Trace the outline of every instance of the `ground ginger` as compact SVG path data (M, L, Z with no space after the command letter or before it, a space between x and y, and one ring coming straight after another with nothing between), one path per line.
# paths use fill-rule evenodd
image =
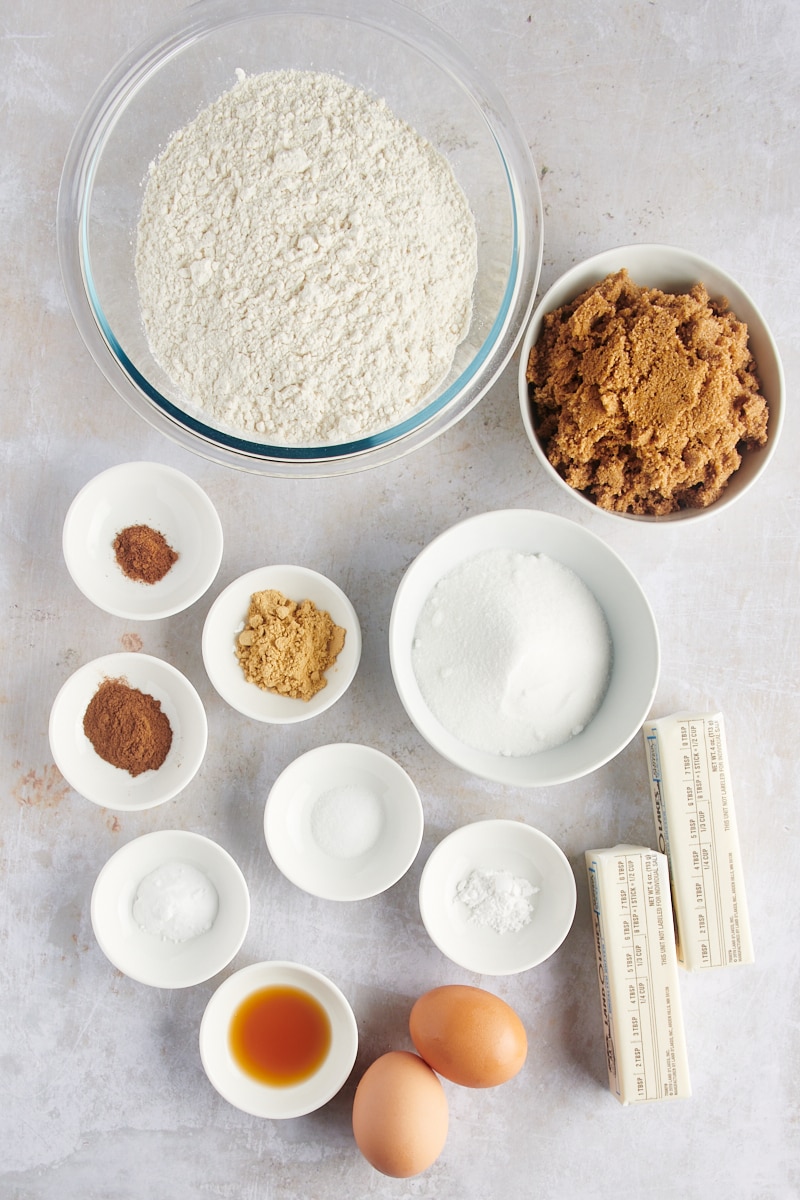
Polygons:
M247 680L266 690L295 699L307 701L328 684L325 673L335 662L344 645L346 631L335 623L328 612L318 609L308 598L298 602L289 599L276 589L269 589L252 594L244 628L237 636L236 655Z
M567 483L605 509L635 514L664 515L681 509L704 507L716 501L741 462L742 452L766 443L768 412L748 345L748 328L722 303L711 299L701 283L687 294L675 295L637 286L624 269L609 276L545 318L540 338L531 350L526 372L534 425L547 458Z

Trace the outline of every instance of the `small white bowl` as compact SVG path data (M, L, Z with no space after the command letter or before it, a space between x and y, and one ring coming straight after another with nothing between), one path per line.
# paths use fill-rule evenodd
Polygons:
M463 520L434 539L410 565L399 585L392 608L389 635L391 668L398 694L411 721L430 745L448 760L479 777L520 787L547 786L580 778L603 765L621 751L638 732L651 707L658 680L660 661L658 634L653 613L641 587L623 561L596 534L558 515L526 509L488 512ZM462 742L436 719L422 696L412 664L412 646L419 615L435 584L456 566L483 551L500 547L528 554L544 554L572 570L593 593L605 614L612 643L612 665L608 687L599 709L581 733L561 745L527 756L507 756L476 749Z
M326 577L308 568L289 565L272 565L256 569L242 576L226 587L213 603L205 621L202 638L202 655L210 681L222 698L236 710L253 719L272 724L296 723L318 715L333 705L345 692L354 678L361 657L361 631L357 615L350 601L339 587ZM295 602L310 599L317 608L328 612L335 623L346 630L345 643L334 664L326 672L327 685L307 701L272 693L246 680L235 653L236 636L244 627L252 593L275 588Z
M451 961L468 970L487 975L509 975L532 968L551 956L566 938L575 916L576 886L573 871L563 852L549 837L525 823L512 820L482 820L459 828L442 840L432 852L422 872L419 894L421 918L432 941ZM539 889L533 897L534 906L530 921L516 932L500 932L472 920L472 910L455 895L458 884L474 870L505 871Z
M197 772L203 760L207 743L207 720L201 699L192 684L174 667L160 659L141 653L116 653L93 660L77 670L62 686L52 706L49 723L50 748L56 765L69 784L87 799L104 808L130 812L152 808L172 798L185 788ZM161 767L134 776L102 759L95 751L83 728L84 713L104 679L119 679L159 701L172 729L172 745Z
M748 491L766 469L777 446L784 418L785 388L783 368L778 350L765 318L750 296L733 278L709 261L690 251L661 244L635 244L607 250L575 265L556 281L538 303L532 315L521 345L518 374L519 403L524 428L539 464L550 479L587 509L600 512L612 518L656 524L698 520L710 516L717 517ZM545 315L572 301L590 287L625 267L635 284L675 294L687 293L696 283L703 283L713 299L725 298L736 317L748 326L750 349L754 359L762 392L769 405L768 438L765 446L744 452L740 467L731 477L720 498L706 508L689 508L661 516L651 516L611 511L597 506L593 500L568 484L550 463L539 440L533 419L526 376L530 351L540 335Z
M91 900L91 922L100 948L114 966L135 981L158 988L185 988L209 979L227 966L241 947L249 925L250 903L248 888L242 872L231 856L215 842L196 833L179 830L163 830L144 835L126 844L109 859L97 877ZM159 867L170 862L185 863L202 872L214 886L218 897L218 913L209 931L181 943L166 941L139 926L133 916L133 906L139 886L143 879Z
M329 900L353 901L375 896L396 883L411 866L421 843L424 822L422 804L413 781L399 764L378 750L364 745L342 743L318 747L296 758L277 778L268 796L264 816L265 837L270 854L280 871L294 884L310 894Z
M336 985L325 976L309 967L290 962L275 961L257 963L239 970L223 982L211 997L201 1021L199 1041L202 1064L210 1082L226 1101L245 1112L261 1118L286 1119L301 1116L319 1109L341 1089L354 1066L358 1045L358 1031L354 1014L346 998ZM234 1060L229 1043L229 1030L235 1010L252 992L274 986L290 986L307 992L323 1006L331 1023L331 1045L326 1059L311 1077L295 1085L273 1086L253 1080Z
M185 610L205 593L219 570L223 549L223 534L218 514L205 492L191 479L174 468L151 462L130 462L108 469L89 481L74 498L67 513L62 534L63 553L69 573L80 591L103 611L131 620L155 620ZM128 578L116 561L113 543L119 531L134 525L146 525L161 533L179 557L161 580L151 584Z

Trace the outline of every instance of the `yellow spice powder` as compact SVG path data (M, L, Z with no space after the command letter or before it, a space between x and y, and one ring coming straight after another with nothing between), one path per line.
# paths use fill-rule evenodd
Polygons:
M328 684L325 673L335 662L344 645L346 631L335 623L328 612L319 609L308 599L298 602L289 599L275 588L252 594L244 630L237 636L236 654L246 679L265 690L296 699L307 701Z

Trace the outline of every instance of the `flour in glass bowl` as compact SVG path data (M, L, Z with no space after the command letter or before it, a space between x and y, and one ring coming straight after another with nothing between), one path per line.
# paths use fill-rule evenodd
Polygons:
M135 267L143 322L154 358L195 407L219 424L284 445L340 444L389 427L411 415L448 374L456 349L470 327L478 239L469 204L446 159L380 100L330 74L290 70L249 76L237 70L237 83L174 135L149 172L137 232Z

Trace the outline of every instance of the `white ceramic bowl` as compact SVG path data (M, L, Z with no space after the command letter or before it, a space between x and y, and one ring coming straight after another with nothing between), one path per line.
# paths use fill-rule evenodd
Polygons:
M416 787L404 769L390 757L371 747L346 742L314 748L293 761L278 777L269 793L264 814L265 837L272 860L288 879L308 893L330 900L351 901L368 898L386 890L400 879L413 863L421 842L424 821L421 801Z
M344 694L355 676L361 657L361 632L357 614L343 591L327 577L307 568L289 565L276 565L259 568L240 577L225 588L212 605L205 622L202 638L202 655L210 681L223 699L243 715L266 723L287 724L303 721L324 712ZM317 608L328 612L336 624L346 630L345 643L334 664L326 672L327 684L309 700L295 699L267 691L246 679L235 653L236 636L243 629L252 593L275 588L296 603L309 598Z
M93 660L77 670L61 687L52 706L49 724L50 747L56 765L69 784L88 800L108 809L128 812L152 808L174 797L187 786L201 765L207 745L207 718L200 698L190 681L171 665L155 657L140 653L116 653ZM104 679L124 678L130 686L154 697L169 720L173 735L171 747L161 767L132 776L126 770L113 766L98 755L84 732L83 718L90 701Z
M697 521L709 516L717 517L748 491L766 469L777 446L784 416L785 394L784 373L778 350L765 318L751 297L736 281L714 264L692 252L667 245L639 244L607 250L575 265L556 281L537 304L521 343L518 376L519 403L524 428L540 466L552 481L584 507L613 518L652 524L664 524L679 521ZM731 477L721 497L707 508L689 508L661 516L649 516L609 511L596 505L593 500L569 485L550 463L539 440L531 409L526 373L530 351L540 335L545 315L570 302L591 286L624 266L635 284L676 294L687 293L696 283L703 283L712 298L727 299L731 311L748 326L750 350L755 360L760 386L769 408L768 439L764 447L744 451L741 466Z
M542 209L537 175L525 136L491 79L469 61L449 37L421 15L392 0L292 0L204 0L182 9L128 52L98 88L76 130L62 173L57 219L59 255L69 302L79 330L100 368L126 402L157 429L199 455L245 470L285 476L333 475L379 465L414 450L451 426L479 401L509 362L532 307L542 256ZM234 84L237 67L249 74L290 68L331 73L381 99L448 158L475 216L478 235L478 268L471 325L445 380L407 419L377 433L337 445L283 447L218 424L190 404L153 360L143 330L133 266L135 235L148 168L173 134Z
M180 988L192 986L209 979L227 966L241 947L249 925L250 903L248 888L241 871L231 856L215 842L196 833L180 830L163 830L141 836L121 847L106 863L97 878L91 897L91 917L93 929L101 950L116 968L137 982L160 988ZM174 862L188 864L203 873L216 890L219 910L209 931L182 942L167 941L140 927L132 913L139 885L149 874L165 864Z
M547 786L583 777L613 758L638 732L650 708L656 690L660 664L659 641L653 613L640 586L624 562L594 533L562 517L534 510L518 509L485 513L466 519L435 538L409 566L398 588L391 613L389 637L391 668L399 697L416 729L443 757L477 776L518 787ZM479 750L463 743L435 717L424 700L413 669L411 650L419 615L434 585L456 566L484 550L502 547L528 554L543 553L572 570L593 593L605 614L612 643L612 665L608 687L598 711L582 732L561 745L529 756L505 756Z
M75 584L90 601L113 615L135 620L152 620L166 617L188 608L205 593L218 572L223 550L223 534L218 514L205 492L185 474L171 467L151 462L130 462L110 468L89 481L74 498L67 513L63 529L62 544L66 565ZM144 524L161 533L179 557L161 580L150 585L127 577L116 561L113 545L116 535L126 527Z
M483 975L508 975L532 968L551 956L565 939L572 925L576 904L576 886L573 871L561 849L545 834L524 823L511 820L484 820L456 829L436 846L423 868L419 892L420 914L429 936L442 953L459 966ZM457 885L474 870L507 872L539 889L532 898L533 910L529 922L517 931L497 932L494 928L474 922L473 911L456 896Z
M354 1065L358 1046L358 1032L354 1014L345 996L331 980L311 968L296 963L275 961L257 963L239 970L223 982L211 997L201 1021L199 1041L202 1064L212 1085L230 1104L256 1117L279 1119L294 1118L317 1110L330 1100L344 1085ZM254 991L275 986L290 986L307 992L326 1010L331 1026L331 1045L326 1059L312 1076L296 1085L274 1086L258 1082L247 1075L233 1058L229 1043L231 1021L238 1006Z

